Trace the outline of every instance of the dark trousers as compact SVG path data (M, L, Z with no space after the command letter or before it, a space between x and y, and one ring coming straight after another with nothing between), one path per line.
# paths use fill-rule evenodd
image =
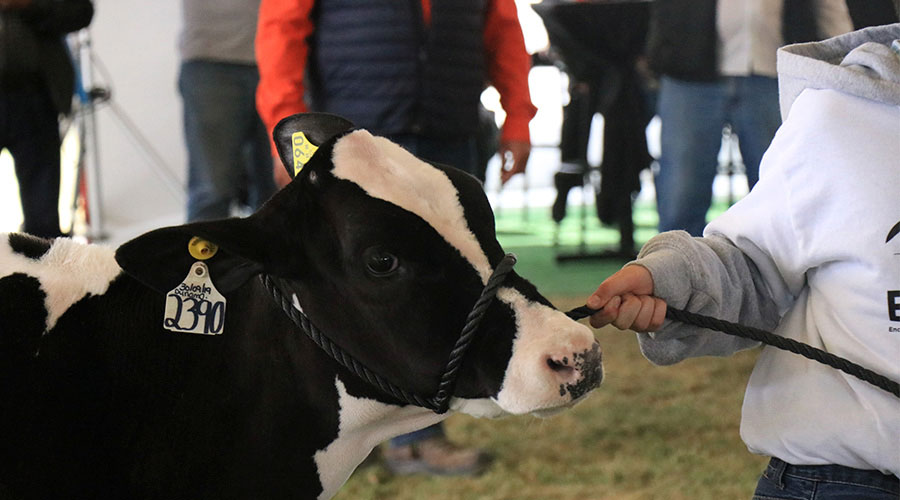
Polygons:
M773 457L758 483L753 500L895 500L900 497L900 484L897 477L872 470L862 470L836 465L800 466L792 465Z
M24 220L23 232L42 237L55 237L61 235L58 208L60 184L60 142L58 116L49 94L43 86L22 86L0 89L0 149L8 149L14 160Z

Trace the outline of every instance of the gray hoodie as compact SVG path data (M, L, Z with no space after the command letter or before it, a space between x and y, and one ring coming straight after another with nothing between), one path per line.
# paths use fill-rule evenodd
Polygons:
M805 88L830 89L888 104L900 105L900 41L900 23L864 29L833 38L825 42L797 44L783 47L777 52L777 62L781 112L783 121L787 119L792 103Z

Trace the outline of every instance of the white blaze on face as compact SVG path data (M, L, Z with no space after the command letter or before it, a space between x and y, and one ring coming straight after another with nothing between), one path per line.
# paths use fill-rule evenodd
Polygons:
M447 415L439 415L429 410L413 405L401 406L388 405L374 400L354 397L348 394L343 383L336 377L335 382L339 397L339 430L337 438L324 449L316 452L314 458L323 491L318 499L327 499L332 497L346 481L357 465L361 463L374 447L390 438L430 426L444 419Z
M501 388L496 397L489 400L455 400L452 406L454 410L481 417L495 417L505 414L522 414L567 407L574 404L569 393L560 390L561 382L546 365L548 355L570 356L592 350L595 344L595 337L589 328L568 318L564 313L526 298L517 290L510 288L501 288L497 295L498 299L509 305L515 313L517 334Z
M375 137L365 130L357 130L341 138L335 143L333 155L333 176L358 184L369 196L389 202L421 217L468 260L486 283L492 271L488 260L475 236L469 228L455 187L444 172L419 159L398 145L382 137Z
M592 331L586 326L576 322L560 311L526 299L519 291L505 287L498 294L499 299L509 304L515 312L518 335L513 344L513 349L501 389L496 398L498 405L506 411L517 415L541 409L553 408L571 402L569 393L561 394L559 381L547 367L547 355L572 355L571 362L575 362L574 355L592 350L596 341Z
M39 259L35 260L13 251L8 244L0 245L0 278L15 273L21 273L37 278L46 297L45 304L48 315L46 325L47 332L53 328L61 315L75 303L89 294L98 295L105 293L109 285L121 272L114 258L114 249L98 245L89 245L81 244L67 238L58 238L53 241L50 249Z

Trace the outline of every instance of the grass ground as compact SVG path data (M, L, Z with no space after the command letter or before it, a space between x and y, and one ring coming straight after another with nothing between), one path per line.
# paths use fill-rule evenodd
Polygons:
M393 477L380 463L357 471L336 498L340 500L661 500L724 500L749 498L766 459L749 454L739 437L740 412L744 388L758 352L754 350L726 358L692 359L670 367L654 367L641 356L634 335L608 327L595 332L604 350L606 374L603 385L589 399L570 411L547 420L526 416L486 421L457 414L446 420L446 430L454 442L491 451L497 459L485 475L471 479L428 477ZM588 294L606 277L625 262L596 260L556 263L554 249L548 244L555 229L545 213L529 214L526 221L520 213L505 211L497 222L502 244L520 257L516 270L531 280L563 311L583 304ZM588 250L616 244L617 231L589 226ZM569 248L580 240L576 223L566 220L560 234L561 243ZM634 218L641 229L635 234L639 245L653 234L642 221L647 211L637 210Z

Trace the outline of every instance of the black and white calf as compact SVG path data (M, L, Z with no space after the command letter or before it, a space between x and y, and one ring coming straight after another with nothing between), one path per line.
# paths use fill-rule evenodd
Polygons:
M251 217L159 228L114 250L61 239L47 241L16 234L0 236L0 498L217 499L329 498L375 445L391 437L435 423L445 416L402 401L369 383L331 358L292 322L257 277L270 278L293 305L350 358L409 393L433 395L469 313L504 254L495 237L492 212L478 181L459 171L423 162L394 144L329 115L298 115L283 121L275 132L281 155L290 169L303 166L292 182ZM476 416L547 415L574 405L601 381L600 351L590 330L556 310L529 283L512 272L505 278L462 360L449 408ZM194 236L218 246L191 247ZM193 328L202 334L171 332Z

